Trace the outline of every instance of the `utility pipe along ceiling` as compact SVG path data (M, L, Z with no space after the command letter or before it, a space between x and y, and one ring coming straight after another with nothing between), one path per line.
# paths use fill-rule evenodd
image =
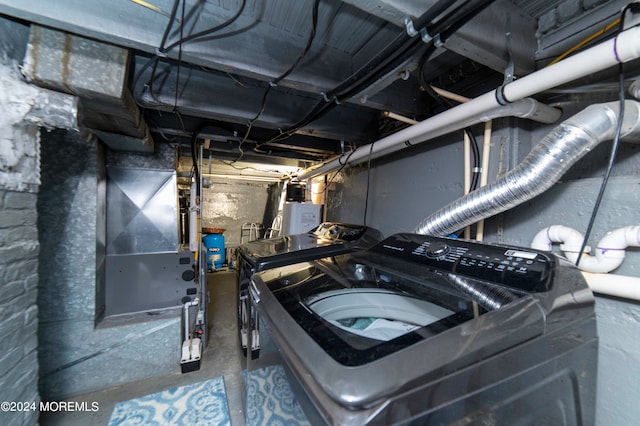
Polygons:
M96 134L114 149L136 150L136 140L149 151L149 142L191 146L193 139L207 144L205 154L227 162L250 161L302 168L331 159L405 128L411 120L422 121L456 105L444 100L433 89L443 89L472 99L509 81L537 71L561 55L615 36L620 12L629 2L612 1L446 0L266 0L123 0L106 4L98 0L30 0L0 0L0 15L28 28L26 77L36 83L80 96L84 126L97 130ZM104 47L120 49L97 62L86 61L81 78L90 84L116 62L118 71L108 75L122 75L111 98L84 91L72 83L66 67L55 83L37 73L35 64L43 62L41 44L46 38L38 27L64 35L51 56L66 64L73 40L80 39L78 50L83 59ZM615 69L609 74L583 77L567 89L611 83L615 87ZM538 101L547 102L554 94L538 94Z

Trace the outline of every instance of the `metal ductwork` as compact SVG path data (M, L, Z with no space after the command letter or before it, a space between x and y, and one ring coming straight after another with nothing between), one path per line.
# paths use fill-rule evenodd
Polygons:
M78 124L93 131L99 138L113 150L147 152L154 152L154 141L133 96L127 87L127 81L129 73L129 53L126 49L36 25L31 25L27 49L21 70L26 80L39 86L78 97Z
M448 235L481 220L510 209L542 193L554 185L569 168L600 143L614 138L617 128L621 102L615 102L593 105L565 121L548 134L527 156L521 163L499 180L454 201L421 221L415 229L415 233L439 236ZM640 137L640 103L633 101L625 101L620 138Z

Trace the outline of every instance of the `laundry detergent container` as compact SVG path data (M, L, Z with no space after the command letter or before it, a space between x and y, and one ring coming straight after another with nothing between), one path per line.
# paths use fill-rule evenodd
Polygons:
M203 242L205 246L207 254L207 269L212 270L221 268L225 262L225 245L224 236L221 234L208 234L203 237Z

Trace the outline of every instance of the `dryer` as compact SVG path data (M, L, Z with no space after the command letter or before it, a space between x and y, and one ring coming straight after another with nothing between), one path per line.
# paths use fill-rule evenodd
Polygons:
M415 424L578 425L594 425L597 360L597 335L593 296L580 273L570 262L551 253L524 248L410 234L396 234L367 250L277 268L254 274L249 287L250 335L260 350L255 358L247 357L247 425L257 424L265 419L282 418L302 424L365 425Z

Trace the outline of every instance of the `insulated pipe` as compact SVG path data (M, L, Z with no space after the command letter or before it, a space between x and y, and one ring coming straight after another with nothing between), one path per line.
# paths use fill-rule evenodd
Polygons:
M374 142L373 148L368 145L359 147L356 151L327 162L316 168L305 171L297 178L306 179L337 170L344 166L345 159L350 164L357 164L370 158L376 158L404 148L413 144L417 144L474 124L478 122L500 117L505 115L497 115L484 120L480 118L506 103L513 106L517 101L579 78L640 57L640 27L633 27L622 32L616 37L545 68L501 86L466 103L457 106L419 123ZM552 109L546 106L540 108L547 110Z
M581 257L578 268L584 271L594 273L606 273L618 268L625 258L625 249L630 246L640 247L640 226L627 226L613 231L604 236L597 245L595 257L586 254ZM576 263L584 237L577 231L571 228L559 225L553 225L538 232L531 243L531 247L544 250L551 250L552 243L561 243L560 248L571 262ZM585 253L589 253L591 248L585 248Z
M616 102L592 105L556 127L528 154L522 162L499 180L454 201L421 221L413 232L438 236L450 234L476 222L512 208L544 192L556 183L567 170L588 152L603 141L612 139L615 135L620 104ZM633 101L625 101L625 112L622 123L621 137L640 135L640 103Z

